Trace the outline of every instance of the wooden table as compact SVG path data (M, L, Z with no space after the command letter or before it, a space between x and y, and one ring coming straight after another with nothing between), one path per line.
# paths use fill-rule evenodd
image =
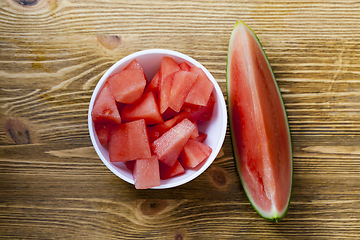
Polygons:
M356 1L327 0L311 1L262 1L200 1L40 0L1 0L0 8L0 238L71 239L205 239L360 239L360 3ZM89 138L87 123L87 111L92 91L104 72L119 59L136 51L152 48L172 49L189 55L203 64L218 81L226 98L226 77L225 70L229 37L237 19L245 21L258 35L269 58L282 93L289 120L293 146L294 168L292 201L287 217L278 224L264 220L252 208L242 188L236 171L228 132L221 152L209 169L196 179L182 186L166 190L137 190L111 173L96 155Z

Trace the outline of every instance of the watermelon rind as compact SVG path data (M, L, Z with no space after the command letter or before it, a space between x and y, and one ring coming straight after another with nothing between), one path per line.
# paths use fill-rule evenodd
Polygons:
M239 156L238 151L235 144L235 134L233 131L231 107L230 109L228 100L228 110L230 127L230 131L231 139L233 144L232 145L237 171L239 175L241 183L246 194L251 204L257 213L262 217L267 220L271 221L278 222L285 217L288 211L290 203L292 193L293 171L293 158L291 141L290 130L288 120L284 103L282 97L280 97L284 113L286 120L289 137L290 150L289 148L291 159L290 157L291 165L290 194L289 199L284 211L280 212L273 208L271 212L262 211L253 200L248 191L246 187L246 184L241 176L240 167L239 168L240 161L238 160ZM278 85L273 71L271 67L267 56L263 49L262 45L259 39L253 30L247 25L242 21L240 20L235 23L233 31L230 38L229 44L227 61L226 66L226 72L227 90L228 94L231 90L229 84L230 79L229 72L229 59L231 59L231 45L234 33L238 27L244 27L248 29L258 44L261 51L266 59L268 65L270 70L273 77L274 83L277 89L280 96L281 96L281 92Z

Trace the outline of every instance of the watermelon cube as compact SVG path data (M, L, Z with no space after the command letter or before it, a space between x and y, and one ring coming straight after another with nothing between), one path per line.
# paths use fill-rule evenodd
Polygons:
M100 144L104 146L107 146L109 142L109 137L112 126L112 124L94 124L95 130L99 140Z
M146 189L158 186L160 186L160 177L159 162L156 156L154 155L148 158L140 158L136 160L135 160L134 164L133 173L133 177L135 184L135 188L138 189Z
M185 101L187 103L202 106L206 106L207 104L214 87L213 83L211 82L201 68L195 66L191 66L190 72L197 74L198 76L189 93Z
M151 151L148 138L145 121L144 118L140 120L134 121L126 123L113 127L110 135L109 144L109 154L110 162L120 162L129 161L141 158L147 158L151 157Z
M184 119L179 123L166 132L160 137L154 141L151 145L153 152L158 156L159 160L163 162L171 167L176 163L176 161L180 154L184 146L188 140L195 129L195 125L188 119Z
M110 88L116 100L116 101L129 104L133 103L141 98L142 95L147 82L144 74L143 70L135 69L130 69L128 70L124 70L118 73L112 74L114 75L109 76L107 80L110 86Z
M161 136L176 124L177 120L176 118L172 118L162 123L148 127L148 134L150 142L151 143L153 142Z
M150 82L146 87L144 91L145 93L148 92L154 92L154 94L158 96L159 90L159 85L160 71L158 71L154 76Z
M134 164L136 160L130 160L132 161L128 161L124 162L126 166L129 170L133 171L134 167Z
M191 68L190 65L185 62L183 62L179 64L180 69L186 71L190 71Z
M199 136L194 140L201 142L204 142L206 140L207 136L208 135L202 132L199 132Z
M187 71L180 70L175 73L174 73L169 99L168 98L169 107L175 111L175 112L179 112L181 109L189 93L192 86L196 80L197 78L197 74Z
M179 157L179 160L181 164L184 168L193 168L209 157L212 151L210 147L203 143L195 140L190 140L185 144L184 148Z
M165 111L169 106L169 102L168 102L171 90L173 78L174 73L180 70L179 66L172 58L168 57L163 57L161 63L160 67L159 82L159 106L161 114L165 112Z
M131 61L124 69L125 70L132 70L134 69L143 70L141 66L137 60L135 59Z
M111 124L119 124L121 123L121 119L117 106L115 99L111 91L108 83L105 83L104 87L103 88L100 92L98 97L95 102L91 113L92 119L95 124L97 123L100 124L104 123Z
M125 105L122 110L121 112L122 122L127 122L142 119L144 119L147 125L151 125L160 123L164 122L158 108L157 100L153 92L149 92L144 94L140 100L133 104Z
M197 122L196 121L192 123L195 125L195 128L190 137L190 139L195 140L198 136L199 138L199 134Z
M185 173L185 169L182 166L178 160L176 160L175 165L171 167L164 163L160 161L159 160L160 174L160 179L164 180Z
M177 116L179 122L183 119L188 118L189 120L194 122L197 121L203 122L204 121L208 121L211 119L215 102L215 97L214 93L212 93L206 106L196 106L194 105L185 107Z

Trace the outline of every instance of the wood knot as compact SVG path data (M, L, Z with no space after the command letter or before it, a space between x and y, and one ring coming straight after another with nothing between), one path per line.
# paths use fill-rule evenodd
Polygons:
M15 2L21 5L26 6L33 6L37 4L38 2L38 0L14 0Z
M54 9L57 5L57 0L7 0L9 4L15 8L22 10L30 11L37 10L43 8L50 7L51 10L55 10Z
M226 173L222 168L216 167L212 167L214 168L209 169L209 174L212 181L215 185L219 187L223 187L227 184L227 180Z
M145 200L145 201L141 203L140 208L141 212L145 215L149 216L153 216L160 213L162 211L169 205L168 201L164 199L154 199L150 200Z
M30 144L31 142L31 137L28 129L27 128L20 120L11 118L9 119L8 119L5 125L5 132L10 136L14 143L19 144Z
M98 35L97 38L101 45L110 50L113 50L118 47L121 43L121 37L117 36L102 35Z
M184 238L182 234L181 233L177 233L174 238L174 240L183 240Z

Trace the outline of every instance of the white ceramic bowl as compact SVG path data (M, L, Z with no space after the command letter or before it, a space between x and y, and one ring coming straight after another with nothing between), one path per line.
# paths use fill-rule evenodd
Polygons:
M207 134L207 138L204 143L211 147L213 151L206 161L202 162L200 165L193 169L187 169L184 174L164 180L161 180L161 185L152 189L162 189L176 187L188 182L194 179L206 170L211 164L219 153L224 141L227 125L227 112L224 97L218 84L214 78L207 69L194 59L181 53L174 51L162 49L150 49L131 54L120 60L107 70L98 83L92 95L89 107L88 116L88 126L92 143L98 155L105 165L116 175L128 183L134 184L132 173L125 165L124 163L111 163L109 160L109 156L108 149L102 146L98 139L91 116L91 112L95 101L99 93L109 76L122 70L134 59L138 61L142 67L148 79L152 79L153 77L160 67L161 60L163 56L168 56L172 58L178 63L185 61L190 65L194 65L201 68L205 72L209 79L213 82L216 95L216 102L214 108L212 117L210 121L198 124L199 130Z

